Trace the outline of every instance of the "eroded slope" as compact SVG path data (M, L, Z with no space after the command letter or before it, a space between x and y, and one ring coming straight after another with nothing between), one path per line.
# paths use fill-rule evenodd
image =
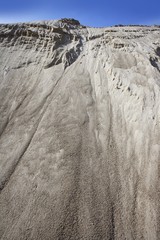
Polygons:
M86 28L73 20L64 20L0 26L0 163L0 184L1 188L0 201L0 239L87 239L118 239L156 239L160 238L159 225L159 171L160 139L159 135L160 103L160 27L140 27Z

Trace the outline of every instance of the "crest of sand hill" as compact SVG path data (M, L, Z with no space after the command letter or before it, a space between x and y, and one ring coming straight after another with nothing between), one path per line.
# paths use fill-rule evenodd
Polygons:
M70 19L0 25L0 190L0 239L39 239L70 239L102 240L114 239L121 240L160 239L159 177L160 161L160 37L160 26L118 26L102 28L94 28L81 25L77 20Z

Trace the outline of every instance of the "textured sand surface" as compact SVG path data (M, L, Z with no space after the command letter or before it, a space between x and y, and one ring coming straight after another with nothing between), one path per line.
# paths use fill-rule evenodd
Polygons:
M91 28L82 26L74 21L64 20L62 21L46 21L22 24L0 25L0 191L0 239L5 240L140 240L160 240L160 185L159 181L160 169L160 27L129 27Z

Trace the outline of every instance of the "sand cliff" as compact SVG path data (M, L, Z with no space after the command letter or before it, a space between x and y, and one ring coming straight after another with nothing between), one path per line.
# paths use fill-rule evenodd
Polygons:
M63 19L65 20L0 25L0 190L0 239L7 240L46 240L70 240L109 240L113 239L118 240L156 240L160 239L160 189L159 185L160 163L160 28L156 26L152 27L134 26L99 28L91 28L80 25L78 21Z

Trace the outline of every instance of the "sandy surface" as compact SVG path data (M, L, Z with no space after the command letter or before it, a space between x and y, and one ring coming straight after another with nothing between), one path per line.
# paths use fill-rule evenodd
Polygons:
M32 23L9 25L0 25L0 190L0 239L5 240L120 240L160 240L160 190L159 186L160 148L160 27L131 27L91 28L58 21L46 21Z

